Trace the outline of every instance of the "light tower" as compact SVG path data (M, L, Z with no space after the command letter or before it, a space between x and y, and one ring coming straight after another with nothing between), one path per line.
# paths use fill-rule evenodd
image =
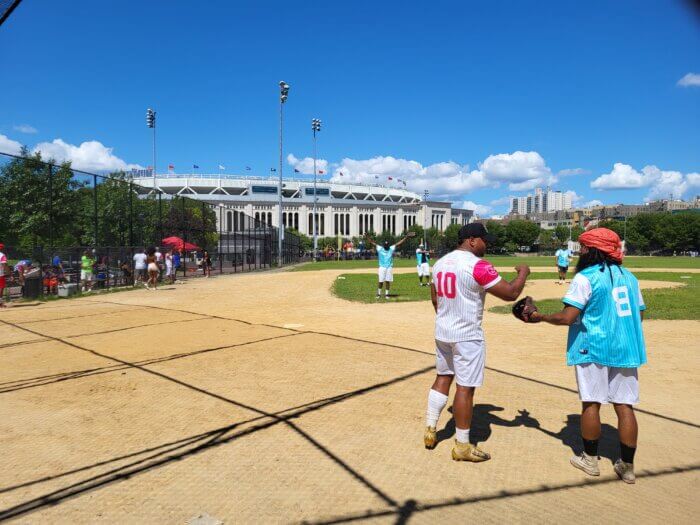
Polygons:
M146 114L146 119L147 127L153 129L153 143L152 147L153 151L153 189L155 192L156 186L156 112L152 109L148 107Z
M279 177L278 200L279 209L278 212L278 224L279 228L278 241L278 266L281 267L283 260L282 250L283 246L284 228L282 221L282 213L283 163L283 108L288 96L290 86L284 81L279 81L280 93L280 114L279 137Z
M312 218L313 230L313 253L314 261L317 261L317 242L318 238L317 213L317 170L316 166L317 152L317 144L316 133L321 131L321 119L312 119L313 143L313 160L314 182L313 220Z

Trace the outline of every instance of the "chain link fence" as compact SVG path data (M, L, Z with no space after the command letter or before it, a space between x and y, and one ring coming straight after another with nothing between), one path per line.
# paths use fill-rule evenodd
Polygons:
M135 184L126 172L101 175L73 169L67 164L55 164L25 152L20 156L0 153L0 207L6 214L0 225L0 241L6 246L3 250L8 260L5 267L9 294L30 296L56 294L70 284L93 289L134 284L134 255L150 248L160 247L162 270L166 269L166 256L171 249L180 261L175 278L203 275L207 269L214 273L231 273L272 268L278 264L278 241L279 229L218 203L211 203ZM303 254L301 239L288 231L283 234L282 265L299 262ZM81 283L81 270L91 274L91 283ZM31 291L27 283L32 280Z

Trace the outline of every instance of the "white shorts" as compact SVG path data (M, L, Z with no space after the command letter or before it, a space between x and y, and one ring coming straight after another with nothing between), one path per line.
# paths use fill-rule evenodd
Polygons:
M436 367L438 375L454 375L458 385L468 387L477 387L482 386L485 363L485 346L484 341L469 341L450 343L436 340Z
M86 270L81 270L81 275L80 277L81 281L91 281L93 277L93 276L92 272L84 271Z
M378 274L378 280L380 283L385 282L393 282L393 268L391 267L385 268L387 267L379 267Z
M148 266L148 271L151 272L159 272L159 268L157 264L155 263L149 263Z
M424 277L422 276L429 277L430 275L430 270L429 263L422 263L417 266L417 270L419 278L420 277Z
M166 265L166 271L165 275L168 276L170 276L172 273L172 266L170 265Z
M639 403L639 389L637 368L627 368L609 367L593 363L588 363L575 366L575 372L580 398L582 402L595 402L603 404L613 403L633 405Z

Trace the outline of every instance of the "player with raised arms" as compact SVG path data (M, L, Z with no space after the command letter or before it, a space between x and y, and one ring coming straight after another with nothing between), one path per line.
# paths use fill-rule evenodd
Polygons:
M395 250L405 242L407 238L414 237L416 233L411 231L394 245L390 245L389 241L384 241L381 246L367 234L366 238L368 245L373 244L376 246L379 267L378 270L378 285L376 298L379 299L381 296L382 287L384 286L385 292L385 299L388 301L391 282L393 282L393 259Z
M530 313L526 321L569 326L567 350L567 364L574 367L582 406L581 429L584 451L570 460L573 466L593 476L599 476L598 447L601 432L600 405L612 403L618 418L618 428L621 457L614 463L614 470L625 483L635 483L633 463L637 445L638 428L633 406L639 403L638 367L646 363L646 352L642 326L643 312L646 308L635 276L622 266L623 253L619 235L603 227L584 232L579 238L581 249L575 275L563 300L563 311L550 315L544 315L537 311Z
M456 438L452 453L453 460L479 462L488 460L491 456L469 441L475 389L482 385L486 353L482 323L485 296L487 292L503 300L512 301L518 298L522 291L530 271L527 266L516 266L517 276L511 283L503 280L494 267L484 259L487 243L494 242L495 238L482 224L472 223L462 227L459 232L459 244L457 248L437 261L434 266L431 287L432 302L436 313L435 334L437 375L429 392L424 441L425 448L432 449L437 445L437 424L439 417L447 402L452 380L456 378L457 387L453 403L453 411L456 427Z

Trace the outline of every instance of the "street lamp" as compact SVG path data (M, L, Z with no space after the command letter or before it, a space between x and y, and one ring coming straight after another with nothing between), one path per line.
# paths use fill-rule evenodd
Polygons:
M150 108L148 108L146 114L146 119L147 127L153 129L153 188L155 192L156 186L156 112Z
M282 196L283 164L283 108L288 96L290 86L284 81L279 81L280 93L280 116L279 139L279 177L278 200L278 204L279 208L278 213L278 223L279 227L278 242L278 266L281 267L283 259L282 253L284 230L282 222Z
M312 119L313 143L313 160L314 182L313 220L312 218L313 230L313 253L314 261L317 260L317 195L317 171L316 167L317 149L316 133L321 131L321 119Z

